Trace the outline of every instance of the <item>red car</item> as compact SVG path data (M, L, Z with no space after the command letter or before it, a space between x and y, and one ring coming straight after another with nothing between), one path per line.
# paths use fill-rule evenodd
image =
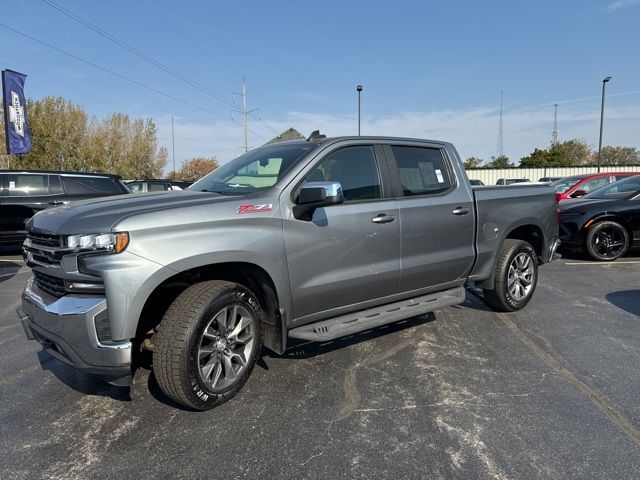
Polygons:
M556 199L559 201L581 197L597 189L607 185L615 181L631 176L640 174L640 172L606 172L608 173L587 174L565 177L550 184L556 188Z

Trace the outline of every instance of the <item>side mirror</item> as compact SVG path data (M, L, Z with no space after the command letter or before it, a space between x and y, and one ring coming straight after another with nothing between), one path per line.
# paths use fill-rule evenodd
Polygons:
M570 195L572 198L576 198L581 197L587 194L588 192L580 189L575 191Z
M309 182L302 186L298 198L297 203L293 208L293 214L296 219L310 221L313 215L314 211L318 208L330 205L342 203L344 199L341 184L338 182Z

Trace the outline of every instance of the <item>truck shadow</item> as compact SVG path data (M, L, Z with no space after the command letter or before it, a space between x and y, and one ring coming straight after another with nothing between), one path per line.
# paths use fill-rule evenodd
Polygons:
M640 290L638 289L632 290L618 291L607 294L605 298L612 304L619 308L637 316L640 316Z
M0 284L7 281L14 277L22 266L20 263L12 261L2 261L0 264Z
M97 396L105 396L120 401L131 401L129 388L113 386L95 376L83 373L59 361L52 356L44 349L37 352L38 360L43 370L51 372L55 377L67 386L83 394Z

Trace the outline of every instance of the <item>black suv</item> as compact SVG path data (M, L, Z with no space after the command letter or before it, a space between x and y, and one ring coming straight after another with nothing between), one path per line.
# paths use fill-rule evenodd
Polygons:
M180 190L185 189L190 186L193 182L159 179L147 179L143 180L126 181L126 186L130 189L132 193L142 193L158 191L175 190Z
M99 173L88 173L72 172L0 170L0 244L14 244L22 242L26 235L25 225L29 218L42 209L57 205L61 205L72 201L112 195L126 194L130 192L122 182L119 176Z

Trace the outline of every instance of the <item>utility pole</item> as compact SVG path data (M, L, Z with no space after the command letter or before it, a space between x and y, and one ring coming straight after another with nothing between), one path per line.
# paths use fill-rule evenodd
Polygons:
M504 153L503 148L503 90L500 93L500 106L499 127L498 132L497 153L497 157L503 156Z
M173 170L174 178L176 173L175 152L175 146L174 125L174 118L173 113L171 117L172 137L172 154L173 166Z
M246 83L243 77L242 99L243 97L243 117L244 139L244 152L246 153L248 150L248 137L247 114L248 116L247 109Z
M241 93L234 92L234 94L242 96L242 110L232 110L242 114L243 118L243 127L244 150L245 154L249 149L248 142L248 115L255 111L259 109L248 110L247 103L247 98L246 81L243 77L243 84Z
M558 127L557 120L558 104L554 104L554 121L552 135L552 140L551 144L553 145L557 144L558 140Z

